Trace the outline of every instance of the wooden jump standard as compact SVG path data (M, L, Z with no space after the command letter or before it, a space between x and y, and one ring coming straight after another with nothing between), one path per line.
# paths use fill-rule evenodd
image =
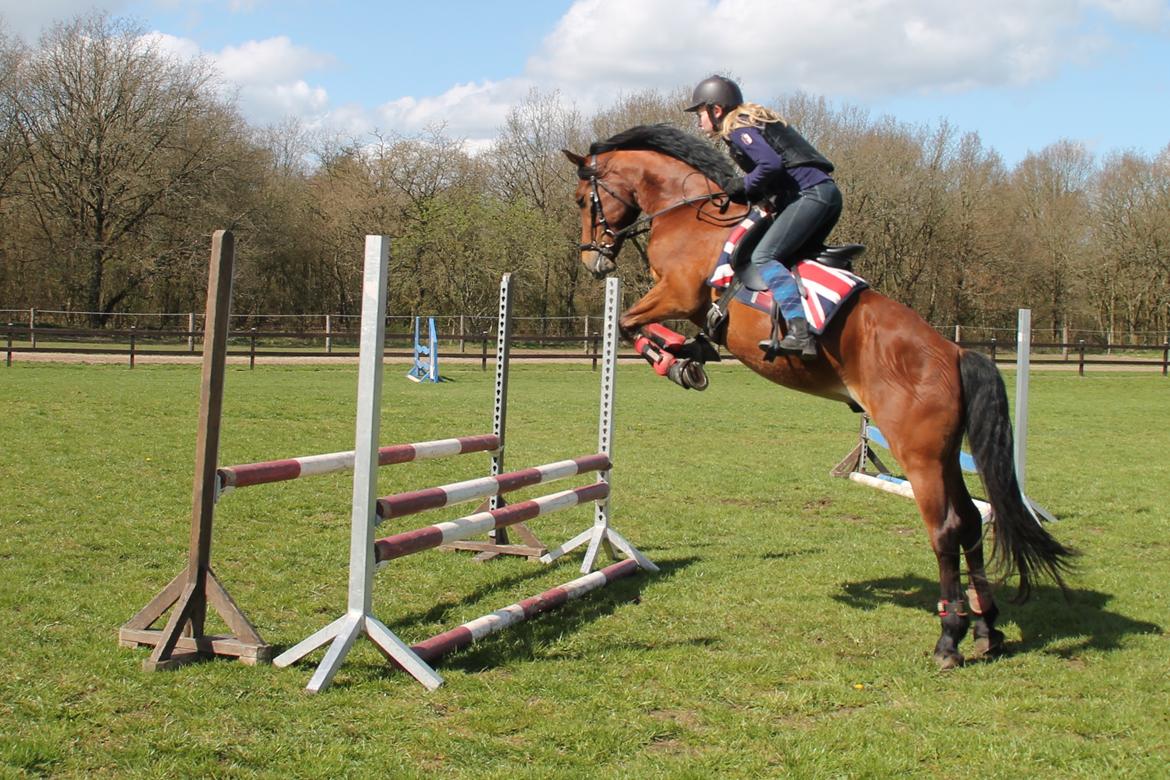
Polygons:
M118 631L121 646L153 645L153 650L143 666L148 670L169 669L207 655L231 656L252 664L270 659L272 652L215 576L209 563L217 486L216 469L220 433L234 254L234 238L229 231L218 231L213 235L209 272L202 369L200 411L196 453L188 566ZM204 632L207 604L211 604L233 634L209 636ZM172 613L164 628L156 631L150 628L170 608Z
M658 569L609 525L609 495L619 284L615 277L606 282L605 364L602 371L602 391L598 454L505 474L494 468L491 477L380 498L376 497L377 441L379 436L388 253L386 237L367 236L366 243L354 458L354 483L351 524L349 582L346 613L272 660L276 666L286 667L326 644L331 645L306 687L312 692L326 689L357 639L366 635L390 660L432 690L442 684L442 679L429 662L486 634L545 611L639 569L654 571ZM595 526L544 558L551 560L587 540L591 543L581 567L585 576L409 647L371 613L374 568L397 557L433 548L587 501L595 502ZM495 498L508 491L588 472L598 471L597 483L507 506L492 502L487 510L452 521L374 541L374 531L379 521L488 496ZM601 545L615 558L615 546L628 558L597 572L590 572Z

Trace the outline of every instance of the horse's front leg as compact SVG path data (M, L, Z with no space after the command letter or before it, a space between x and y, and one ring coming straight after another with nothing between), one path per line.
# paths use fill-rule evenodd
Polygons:
M670 319L690 319L710 300L703 296L701 287L697 288L680 289L677 285L668 284L665 280L660 280L640 299L619 317L619 326L625 339L633 340L638 329L645 325L661 322Z
M702 363L711 357L703 352L702 346L713 352L713 348L704 341L697 351L695 340L686 341L682 335L658 324L664 320L691 317L703 306L704 298L671 287L660 280L652 289L621 316L619 323L623 336L632 342L637 352L643 356L659 375L667 378L686 389L705 390L709 382Z

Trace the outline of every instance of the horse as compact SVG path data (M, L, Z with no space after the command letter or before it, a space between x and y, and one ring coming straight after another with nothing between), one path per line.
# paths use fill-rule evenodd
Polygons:
M773 383L863 409L885 434L892 452L906 473L938 564L940 596L937 609L942 631L932 655L941 670L964 664L959 646L973 623L974 657L991 658L1005 652L1004 633L995 627L999 613L984 558L982 518L965 485L958 457L965 434L992 510L994 544L989 562L1000 580L1018 574L1017 603L1029 599L1036 579L1047 576L1067 592L1064 580L1076 551L1061 544L1044 528L1024 496L1016 476L1007 396L1002 378L991 359L946 340L910 308L871 289L863 289L844 305L819 338L819 356L811 362L762 350L758 342L772 333L769 315L736 301L726 309L724 347L742 363ZM745 216L747 207L730 204L724 193L736 172L725 155L696 136L666 125L638 126L591 145L587 155L561 150L577 171L576 202L581 218L580 260L598 278L615 270L623 241L639 233L649 234L642 251L653 281L651 289L620 315L622 336L633 338L640 328L673 319L688 319L702 328L717 293L705 284L732 226ZM969 589L961 587L960 552L966 560Z

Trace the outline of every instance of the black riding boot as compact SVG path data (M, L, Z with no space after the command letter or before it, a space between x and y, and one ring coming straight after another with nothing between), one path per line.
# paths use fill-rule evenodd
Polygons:
M814 336L809 332L807 319L800 317L786 321L787 332L784 338L776 344L776 351L789 354L799 354L802 360L807 361L815 360L817 356L817 349Z

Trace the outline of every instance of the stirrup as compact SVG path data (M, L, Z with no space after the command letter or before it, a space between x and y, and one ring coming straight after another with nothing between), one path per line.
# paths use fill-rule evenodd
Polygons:
M766 355L773 357L780 354L780 342L781 338L780 327L780 322L782 318L778 302L773 299L770 315L771 329L769 338L758 341L758 347L765 352Z
M802 361L809 362L817 359L818 355L816 340L814 336L810 333L803 342L795 339L787 345L783 342L790 340L788 336L777 344L777 351L782 354L793 355L798 355Z

